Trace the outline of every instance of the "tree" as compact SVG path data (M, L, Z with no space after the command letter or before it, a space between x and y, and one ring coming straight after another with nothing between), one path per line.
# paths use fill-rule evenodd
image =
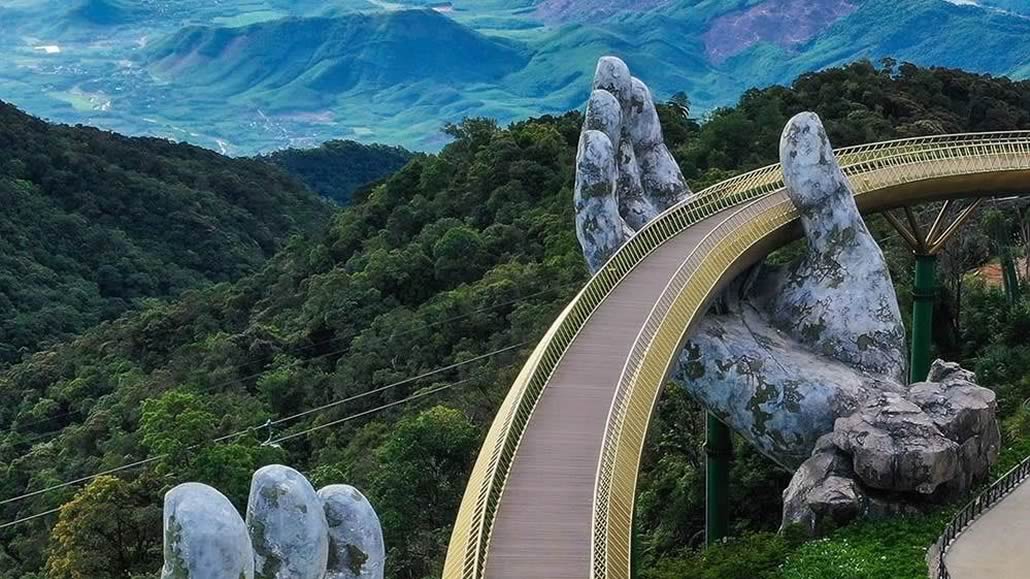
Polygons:
M283 460L283 451L275 447L259 445L254 437L248 435L217 443L211 443L216 437L216 416L211 410L210 402L196 394L175 390L144 402L140 429L143 443L153 456L166 455L155 467L156 472L173 476L178 480L204 483L219 489L238 507L246 506L251 476L257 468ZM261 418L255 415L255 421Z
M393 576L409 579L419 579L429 576L440 564L434 559L443 553L477 447L478 432L460 410L438 406L399 421L393 434L376 451L377 467L370 484L369 493L380 513L387 545L391 546L390 557Z
M46 566L48 579L105 579L126 578L130 575L151 572L154 559L160 555L162 518L157 483L152 479L144 478L132 483L113 477L106 476L97 478L60 509L59 519L51 533L51 546Z
M669 104L674 106L679 110L683 117L688 118L690 114L691 103L689 97L685 91L679 91L672 96L669 100Z
M436 243L433 248L434 263L437 279L448 285L454 285L475 279L481 272L482 264L484 260L483 249L483 243L478 232L464 226L459 226L448 230Z
M195 447L204 444L213 438L217 422L215 415L209 411L197 395L174 389L155 399L144 401L140 429L143 445L148 448L153 455L166 455L159 470L170 471L174 466L181 467L190 463L195 456Z

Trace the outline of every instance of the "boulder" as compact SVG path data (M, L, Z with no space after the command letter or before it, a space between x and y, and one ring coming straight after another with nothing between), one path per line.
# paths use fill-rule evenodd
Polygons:
M832 443L832 434L821 437L812 456L797 469L788 487L783 493L783 505L782 526L799 525L809 534L814 536L821 535L847 523L860 515L865 508L866 498L860 486L854 479L850 458Z
M956 474L958 466L958 444L945 437L920 407L897 394L888 392L879 394L868 401L853 415L836 420L833 433L834 444L852 456L855 474L866 485L872 488L893 491L913 491L928 495L934 492L938 486L952 479Z
M960 445L958 452L958 471L956 477L946 485L945 494L949 497L959 496L967 492L988 476L990 466L996 461L1000 448L1000 431L996 415L997 408L995 392L976 384L975 373L963 369L957 364L936 360L931 367L927 382L912 384L906 397L920 407L946 437Z

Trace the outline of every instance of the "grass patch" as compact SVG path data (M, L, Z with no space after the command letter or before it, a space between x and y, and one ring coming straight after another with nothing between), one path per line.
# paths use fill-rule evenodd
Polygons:
M926 579L928 571L925 559L928 547L936 541L953 512L954 508L946 508L932 514L894 518L888 520L859 522L839 530L828 537L802 544L786 558L778 576L784 579L877 579L888 577L895 579Z

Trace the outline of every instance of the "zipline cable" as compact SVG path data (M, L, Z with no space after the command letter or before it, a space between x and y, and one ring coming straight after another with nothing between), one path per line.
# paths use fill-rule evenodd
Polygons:
M437 387L412 395L400 400L385 404L321 425L296 433L291 434L272 440L269 444L278 444L284 441L306 435L316 431L380 412L387 409L414 401L470 382L479 376L471 376L464 379L445 385ZM52 487L49 490L67 486L109 474L135 468L160 459L168 455L160 455L101 473ZM14 520L0 525L0 529L11 527L35 519L59 512L61 507L57 507L46 511ZM236 435L237 434L225 436L210 442L216 442ZM194 445L191 449L198 447ZM49 489L43 489L44 492Z
M557 291L577 285L582 282L575 281L548 287L539 291L517 298L483 307L472 311L433 322L425 323L419 326L385 336L381 336L373 339L382 342L386 342L393 339L440 325L447 324L504 307L526 301L553 291ZM219 389L261 377L266 371L256 373L213 384L210 384L199 388L200 391ZM82 412L76 409L50 417L19 425L19 428L49 421ZM294 351L302 351L335 342L345 338L341 336L302 346ZM314 361L331 356L346 353L351 347L324 353L305 359L304 362ZM15 432L18 428L12 428L7 432Z
M448 365L371 390L364 393L352 396L347 399L332 402L315 409L308 410L277 420L273 424L280 424L300 417L309 415L316 411L337 406L347 400L355 400L374 393L380 392L461 367L514 350L527 344L527 340L464 361ZM64 482L9 498L0 501L0 506L16 502L52 491L90 481L98 477L119 472L152 463L167 457L167 453L134 462L87 476ZM198 444L190 446L187 450L193 450L205 444L222 442L229 439L242 436L258 430L270 424L266 423L254 426Z

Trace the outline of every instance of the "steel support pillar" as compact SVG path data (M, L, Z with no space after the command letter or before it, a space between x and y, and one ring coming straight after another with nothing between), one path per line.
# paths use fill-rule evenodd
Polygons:
M706 413L706 516L705 537L706 545L711 545L728 536L729 520L729 474L732 455L732 445L730 429L712 413Z

